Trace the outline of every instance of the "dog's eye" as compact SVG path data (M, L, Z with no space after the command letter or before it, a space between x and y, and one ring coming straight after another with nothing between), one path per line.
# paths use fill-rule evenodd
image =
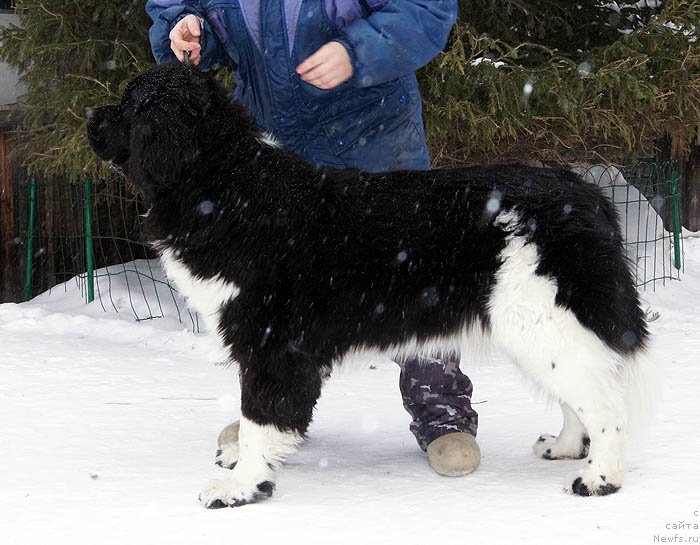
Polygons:
M124 120L130 123L137 119L146 110L147 110L151 102L150 98L136 102L130 101L122 103L122 116Z
M125 113L136 114L140 112L150 105L153 99L152 93L148 93L138 87L132 85L128 85L124 93L124 97L122 103L122 108Z

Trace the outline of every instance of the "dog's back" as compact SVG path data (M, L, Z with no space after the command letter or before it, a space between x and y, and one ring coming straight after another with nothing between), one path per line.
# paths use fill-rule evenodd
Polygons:
M578 320L619 354L630 354L643 346L647 333L623 245L614 208L595 186L585 183L572 171L511 165L495 165L448 170L370 174L353 171L329 171L315 198L308 199L288 216L298 217L297 234L307 242L284 260L291 282L290 291L298 295L298 313L313 301L316 315L332 301L355 326L351 343L395 344L400 336L426 338L455 331L478 320L484 328L490 325L489 301L499 272L516 242L535 252L537 262L533 274L555 282L555 305L572 311ZM338 350L349 347L325 328L320 334Z

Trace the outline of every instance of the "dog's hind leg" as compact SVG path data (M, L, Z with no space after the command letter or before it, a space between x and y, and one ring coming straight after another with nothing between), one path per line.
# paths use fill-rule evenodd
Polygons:
M505 347L526 373L547 393L564 405L565 422L562 433L543 453L547 458L547 449L552 449L549 457L561 457L562 453L574 458L582 454L585 441L584 430L590 441L586 462L582 470L568 477L565 490L583 496L612 494L621 487L624 476L623 457L627 436L628 415L624 388L619 371L621 366L631 364L616 354L591 332L578 323L568 310L554 309L550 323L536 325L528 331L520 329L524 342L511 337Z
M587 331L590 340L578 345L582 349L580 355L576 349L569 352L569 359L562 357L563 365L574 364L583 371L564 384L557 384L553 380L554 392L572 408L585 427L590 438L590 446L584 467L567 478L566 490L582 496L611 494L619 490L624 477L623 452L630 432L639 422L639 418L648 415L655 393L653 360L646 348L640 344L624 355L616 353ZM585 350L587 344L590 350Z
M588 432L590 443L584 468L568 476L565 491L584 496L612 494L622 486L625 471L623 461L624 450L627 440L627 431L628 417L622 389L617 376L610 376L608 380L597 380L593 375L590 380L578 384L582 392L575 392L570 388L561 388L560 395L575 407L578 415Z
M567 477L565 491L584 496L612 494L621 487L624 477L623 455L627 437L628 417L623 385L617 369L625 363L621 357L610 350L588 330L573 321L566 328L558 329L559 340L570 349L558 350L557 343L548 342L549 333L542 336L536 333L530 337L531 344L527 353L522 347L517 354L511 352L525 372L532 377L543 390L560 401L565 414L562 434L540 453L545 458L567 457L578 458L585 454L586 438L590 438L586 461L583 469ZM547 443L549 439L545 438L537 443Z
M489 314L492 337L545 392L571 408L590 438L590 446L584 469L567 479L566 490L581 495L603 495L612 493L619 489L624 478L623 453L627 437L627 414L626 391L620 370L635 363L632 357L623 357L609 347L593 332L580 323L572 311L556 304L557 286L555 280L536 274L539 258L535 244L522 244L516 237L504 252L504 262L496 277L496 281L489 303ZM582 433L573 429L564 436L567 440Z
M567 459L581 459L586 457L588 453L590 443L590 439L585 428L576 414L566 403L560 403L563 415L563 426L558 436L546 434L541 435L532 447L536 455L544 459L550 460Z

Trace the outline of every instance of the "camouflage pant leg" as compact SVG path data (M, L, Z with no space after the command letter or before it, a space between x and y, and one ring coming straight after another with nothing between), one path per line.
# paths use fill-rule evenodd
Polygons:
M413 418L410 428L422 449L426 450L428 444L442 435L454 432L466 432L476 436L478 424L478 416L471 406L472 384L469 378L459 370L460 355L455 353L438 358L411 358L401 362L400 388L405 408Z

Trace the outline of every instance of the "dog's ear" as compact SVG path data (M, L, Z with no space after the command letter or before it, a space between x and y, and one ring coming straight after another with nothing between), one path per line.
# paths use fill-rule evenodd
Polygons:
M131 117L130 144L130 157L128 167L128 174L146 195L155 195L164 191L176 191L177 185L184 182L199 169L198 164L203 153L203 148L211 139L210 135L202 134L205 130L196 108L184 102L177 101L171 104L162 103L163 98L151 98L136 109Z
M128 127L123 118L120 106L108 106L89 110L85 114L86 120L86 126L89 142L94 151L101 159L117 166L123 165L128 158L129 140Z

